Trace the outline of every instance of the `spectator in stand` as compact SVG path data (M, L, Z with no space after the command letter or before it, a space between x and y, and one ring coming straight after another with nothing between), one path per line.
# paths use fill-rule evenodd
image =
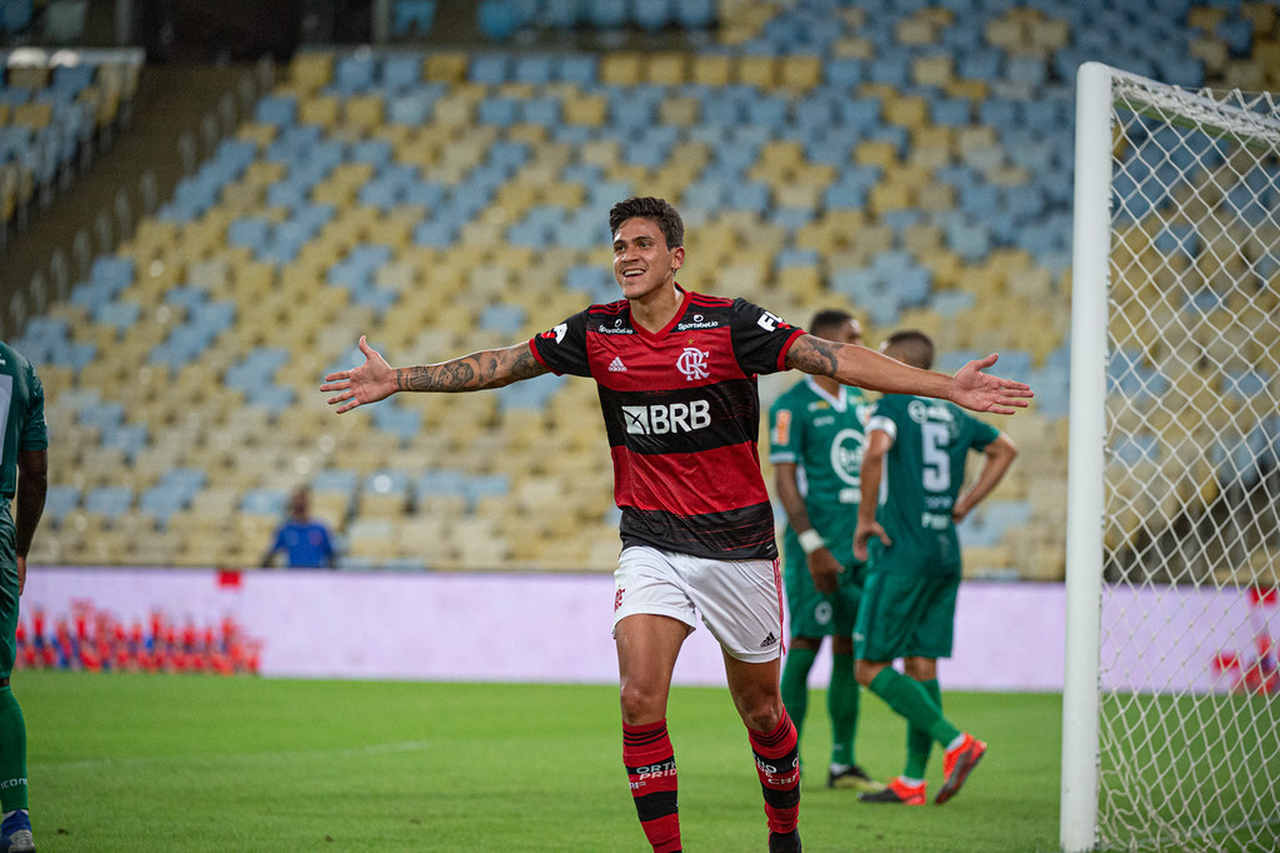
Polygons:
M261 565L265 568L272 566L275 555L281 551L286 551L287 568L335 568L335 553L328 530L324 524L309 517L309 493L306 487L300 487L291 495L289 507L290 518L278 529L273 543L263 556Z

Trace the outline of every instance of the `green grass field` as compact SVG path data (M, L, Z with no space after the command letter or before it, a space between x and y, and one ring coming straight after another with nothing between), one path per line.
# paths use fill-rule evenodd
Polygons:
M32 818L40 851L139 851L256 850L647 851L621 767L616 687L436 684L19 672L13 682L28 722ZM949 716L989 740L992 749L961 794L945 807L901 808L860 805L851 793L824 788L829 737L823 697L814 693L802 752L807 767L800 823L806 851L1056 851L1061 700L1056 694L954 694L944 696ZM668 716L679 767L682 828L687 851L754 851L766 848L761 794L745 734L724 689L674 689ZM901 771L905 729L878 699L865 693L858 746L860 763L882 779ZM940 784L941 758L937 751L930 765L930 793Z

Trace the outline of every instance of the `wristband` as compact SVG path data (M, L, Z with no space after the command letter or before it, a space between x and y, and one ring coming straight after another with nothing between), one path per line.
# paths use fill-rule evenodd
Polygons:
M804 552L808 555L819 549L827 547L824 539L816 529L810 528L798 534L799 542Z

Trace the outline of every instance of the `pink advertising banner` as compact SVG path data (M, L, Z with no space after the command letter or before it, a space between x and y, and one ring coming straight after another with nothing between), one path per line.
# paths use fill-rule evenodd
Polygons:
M616 662L610 632L614 589L609 575L420 574L253 571L241 573L158 569L32 568L22 606L22 625L29 642L36 631L53 636L61 623L69 636L114 633L127 646L131 636L168 632L175 646L184 638L234 636L254 650L256 667L265 675L278 676L427 680L607 683L617 681ZM1117 687L1207 690L1222 686L1219 652L1234 650L1244 662L1257 646L1258 612L1242 593L1184 590L1144 593L1111 588L1104 597L1104 684ZM939 666L948 689L1060 691L1064 650L1064 588L1057 584L965 582L958 598L954 657ZM724 684L720 648L701 626L687 641L676 668L676 683L692 685ZM812 679L824 683L830 668L825 647ZM116 654L127 665L128 654L99 644L109 660Z

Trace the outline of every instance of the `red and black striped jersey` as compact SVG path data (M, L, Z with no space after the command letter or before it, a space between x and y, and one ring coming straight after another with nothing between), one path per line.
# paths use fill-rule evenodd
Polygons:
M596 381L614 467L616 504L622 509L621 534L624 544L647 544L680 553L723 559L776 558L773 515L758 458L759 404L756 376L785 369L786 352L803 331L753 303L685 292L682 306L664 329L652 333L632 323L627 300L589 307L529 341L537 361L557 373L592 377Z

